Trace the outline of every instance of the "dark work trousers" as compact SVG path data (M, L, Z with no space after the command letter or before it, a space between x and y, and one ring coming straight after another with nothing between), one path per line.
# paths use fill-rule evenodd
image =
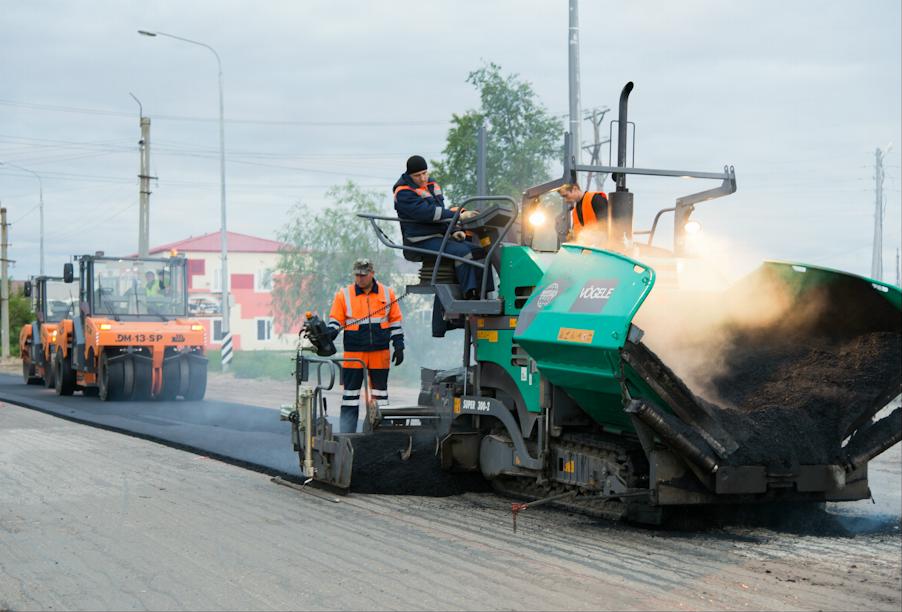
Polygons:
M479 289L482 271L476 267L457 260L452 260L455 268L455 275L463 295L472 289ZM445 244L444 253L472 260L474 251L482 252L481 248L468 241L458 241L452 238ZM442 238L434 237L424 241L412 243L413 246L438 252L441 246Z
M340 417L340 433L356 433L364 370L360 368L350 368L344 367L342 371L343 396ZM370 381L370 394L381 406L388 403L388 395L387 386L389 369L369 369Z
M484 270L460 261L452 260L454 264L455 275L461 290L461 294L465 296L469 290L479 290ZM437 337L444 337L446 330L457 329L464 327L462 321L456 321L452 322L444 320L445 311L437 297L435 297L432 320L432 336ZM484 250L468 241L458 241L451 238L445 245L444 253L468 259L473 259L474 255L478 257L484 256ZM438 252L441 246L442 238L437 237L413 244L418 247ZM491 292L495 288L490 270L486 285L486 292Z

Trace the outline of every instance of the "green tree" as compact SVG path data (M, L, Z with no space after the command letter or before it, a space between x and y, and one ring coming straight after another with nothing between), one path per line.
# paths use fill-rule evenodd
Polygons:
M297 331L301 317L305 311L328 314L335 292L352 281L352 266L355 259L366 257L373 262L377 278L390 283L397 271L398 254L379 242L368 221L355 217L359 213L389 214L382 207L383 196L377 192L363 190L351 180L343 185L332 188L325 194L330 203L326 210L314 211L300 201L292 209L289 220L277 235L284 245L274 279L273 293L275 317L280 328L286 331ZM392 237L397 228L385 227L386 232Z
M26 297L20 292L9 295L9 314L10 346L11 354L16 356L20 353L18 347L20 330L25 325L30 325L35 319L35 315L31 308L31 299Z
M480 108L461 115L454 114L442 160L431 162L433 173L453 202L476 194L476 146L478 130L483 121L489 129L486 165L489 194L518 196L526 187L549 180L548 163L561 157L563 126L560 120L550 115L538 99L530 84L514 74L503 77L500 66L490 63L470 73L466 80L480 91Z

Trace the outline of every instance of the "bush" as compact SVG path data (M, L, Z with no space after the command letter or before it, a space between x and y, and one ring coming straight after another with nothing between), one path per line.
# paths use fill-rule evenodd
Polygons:
M291 351L235 351L230 366L230 370L237 378L254 379L264 378L275 379L291 378L294 367L294 359L295 353ZM209 371L222 372L221 359L221 349L207 350L206 355L209 361Z
M291 379L294 368L295 351L242 351L234 353L230 369L237 378L245 378L252 379L267 378L280 380Z
M10 352L11 356L19 356L19 346L18 348L20 330L25 325L30 325L35 319L35 315L31 308L31 299L19 293L9 295L9 314Z
M221 350L215 349L211 349L206 351L206 356L208 359L208 371L221 372Z

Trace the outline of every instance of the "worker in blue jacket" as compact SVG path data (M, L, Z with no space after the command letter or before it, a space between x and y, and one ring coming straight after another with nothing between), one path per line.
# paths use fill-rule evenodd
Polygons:
M445 207L443 194L439 185L430 179L426 161L422 156L414 155L407 160L406 171L393 186L394 204L398 217L402 220L401 227L405 244L438 252L448 226L440 221L453 218L454 210ZM478 299L482 272L479 268L454 259L455 274L465 299ZM466 259L482 256L482 248L467 240L466 232L456 229L442 252ZM459 217L463 222L479 213L463 210ZM445 334L437 333L435 316L433 322L433 332L440 337ZM486 289L493 289L490 277ZM436 300L436 310L440 310L440 304Z

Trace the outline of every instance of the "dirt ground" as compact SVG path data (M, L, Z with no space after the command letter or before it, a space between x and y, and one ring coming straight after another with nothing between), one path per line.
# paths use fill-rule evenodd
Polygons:
M21 361L17 356L4 359L0 358L0 372L12 374L21 374L22 370Z

